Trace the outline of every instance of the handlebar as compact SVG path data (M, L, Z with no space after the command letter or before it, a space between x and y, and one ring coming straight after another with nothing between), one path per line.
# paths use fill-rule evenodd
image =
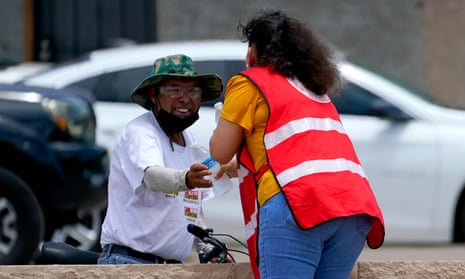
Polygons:
M214 237L212 229L204 229L198 226L190 223L187 227L188 232L189 232L198 238L205 243L212 244L213 248L207 251L201 251L199 254L199 259L200 263L207 263L213 260L218 263L235 263L235 258L228 252L230 251L224 243L218 239ZM235 238L229 235L223 234L223 236L227 236L236 241L246 248L248 247ZM241 253L248 255L245 252L236 250L230 250Z
M82 250L63 242L44 242L40 248L42 259L48 263L59 264L96 264L99 256L99 252L92 251Z
M40 252L43 260L48 263L55 264L96 264L99 256L99 252L82 250L78 248L62 242L46 242L41 245ZM248 255L246 252L230 249L220 240L214 237L213 230L211 229L204 229L191 223L186 229L205 243L212 245L212 248L201 252L198 254L200 263L204 264L209 262L224 263L235 263L235 259L230 253L230 251L236 252ZM216 234L216 236L225 236L234 240L247 249L247 246L231 235L223 234Z

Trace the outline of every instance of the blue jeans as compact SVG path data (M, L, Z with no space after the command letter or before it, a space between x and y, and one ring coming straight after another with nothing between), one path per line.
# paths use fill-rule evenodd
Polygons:
M259 224L258 245L260 279L283 278L349 278L354 265L363 248L368 233L371 227L371 218L367 215L357 215L333 219L309 230L303 230L298 227L286 202L283 193L279 193L266 202L259 211Z
M100 256L97 261L98 264L152 264L154 263L140 258L134 257L131 256L118 253L115 253L111 251L111 245L106 245L102 250L102 252Z

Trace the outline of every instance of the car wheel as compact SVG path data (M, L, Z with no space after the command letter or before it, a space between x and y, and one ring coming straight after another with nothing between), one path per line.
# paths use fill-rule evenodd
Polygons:
M78 222L72 224L68 224L55 230L51 237L51 241L58 242L64 242L83 250L87 250L100 251L100 234L102 222L105 214L102 208L97 207L92 209L78 212Z
M29 188L25 182L11 172L0 168L0 264L27 264L31 263L38 252L39 244L42 240L44 232L44 220L41 208L34 194Z
M457 243L461 243L465 242L465 196L462 196L459 201L456 210L454 233L453 242Z

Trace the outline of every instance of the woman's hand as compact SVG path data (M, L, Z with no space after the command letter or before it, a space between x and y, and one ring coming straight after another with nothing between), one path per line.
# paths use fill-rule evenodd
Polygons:
M221 165L221 168L215 176L215 179L219 179L220 178L224 175L226 175L230 178L234 177L238 177L237 165L237 161L235 157L233 157L233 159L229 162L225 164Z

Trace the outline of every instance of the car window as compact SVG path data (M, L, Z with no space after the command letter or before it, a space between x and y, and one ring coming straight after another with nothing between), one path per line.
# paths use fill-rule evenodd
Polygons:
M95 89L97 86L99 79L98 77L92 77L82 80L81 80L78 82L73 83L66 86L65 85L65 89L70 89L75 88L82 89L86 90L90 92L95 92Z
M148 76L151 70L151 66L146 66L107 73L94 77L82 80L69 85L66 87L82 88L95 93L95 97L98 101L117 102L131 102L130 94L142 79ZM224 87L231 76L245 69L244 61L240 60L231 60L229 61L204 61L194 62L194 66L199 73L215 73L222 77ZM205 106L210 106L219 100L215 100L207 103L201 103Z
M145 77L149 76L151 70L151 66L146 66L107 73L94 77L82 80L78 82L69 85L68 87L75 87L87 89L95 94L96 101L117 102L131 102L130 95L132 91Z
M226 88L226 85L229 79L234 75L245 69L245 62L242 60L229 60L227 61L202 61L194 62L194 66L199 73L216 73L222 78L224 89ZM219 101L223 101L223 95L219 99L208 102L202 103L202 106L212 106L215 102Z
M225 84L232 75L236 74L245 69L245 62L241 60L229 60L227 61L202 61L194 62L194 66L199 73L215 73L219 75L222 79Z
M372 116L376 116L377 112L375 109L374 104L381 102L385 102L377 96L373 94L367 90L355 84L351 83L347 83L338 95L331 96L332 100L340 114L361 115Z
M81 88L94 93L95 97L98 101L116 102L132 102L129 95L142 79L150 74L151 66L146 66L107 73L97 76L89 78L71 84L66 88ZM374 109L374 104L381 99L358 85L348 82L338 95L332 96L332 99L339 113L344 114L357 115L376 116L377 112ZM227 61L202 61L194 62L194 66L199 73L215 73L221 76L225 88L229 78L245 69L244 61L240 60L229 60ZM209 102L202 103L202 106L211 106L218 101L223 101L223 97Z

